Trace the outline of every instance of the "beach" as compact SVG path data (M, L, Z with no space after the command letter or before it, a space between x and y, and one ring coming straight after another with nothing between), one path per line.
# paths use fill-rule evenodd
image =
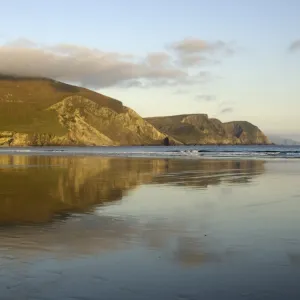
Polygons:
M59 153L26 153L0 153L0 299L83 299L276 299L299 299L300 291L298 280L300 273L300 188L299 183L300 159L266 159L230 157L193 157L185 159L174 156L158 157L121 157L90 155L63 155Z

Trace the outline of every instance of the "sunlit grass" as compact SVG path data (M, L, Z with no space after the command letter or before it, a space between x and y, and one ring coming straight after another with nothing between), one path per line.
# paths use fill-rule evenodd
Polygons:
M29 78L16 78L4 76L0 76L0 131L12 131L26 133L49 133L61 136L68 132L59 122L56 112L47 110L52 105L60 101L69 96L76 95L80 95L89 99L103 106L105 106L117 112L121 112L123 107L121 102L97 93L90 90L47 79Z

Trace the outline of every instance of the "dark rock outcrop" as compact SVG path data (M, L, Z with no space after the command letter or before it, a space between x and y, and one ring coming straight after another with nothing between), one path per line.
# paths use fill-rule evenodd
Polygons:
M169 146L170 145L169 138L167 137L163 140L164 146Z

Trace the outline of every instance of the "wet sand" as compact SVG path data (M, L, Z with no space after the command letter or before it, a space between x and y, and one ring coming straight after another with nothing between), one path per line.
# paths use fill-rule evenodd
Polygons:
M0 155L0 299L211 299L300 299L300 289L298 281L300 273L300 162L291 160L280 161L244 160L206 160L126 158Z

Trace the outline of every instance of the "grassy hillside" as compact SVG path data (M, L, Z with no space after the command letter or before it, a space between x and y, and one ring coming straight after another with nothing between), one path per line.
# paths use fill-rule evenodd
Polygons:
M118 113L123 112L123 106L121 102L97 93L87 89L78 87L48 79L38 78L27 78L0 76L0 131L13 131L27 133L50 133L58 135L62 135L66 133L66 129L59 122L54 111L47 110L47 108L69 96L76 95L82 96L87 98L102 106L105 106Z
M257 126L245 121L236 121L224 123L217 119L211 119L205 114L192 114L188 115L183 115L147 118L145 119L162 132L173 137L186 144L265 144L270 143L268 139L260 130Z
M46 145L130 145L153 144L161 144L166 136L160 132L131 109L126 107L119 101L87 89L44 78L27 78L0 76L0 145L5 146Z
M204 141L210 139L221 138L222 134L224 134L224 129L222 129L222 133L219 135L219 129L217 125L209 120L206 114L194 114L190 115L183 115L160 117L146 118L146 120L156 127L160 131L165 133L186 144L197 144L200 140Z
M196 114L149 118L144 119L132 110L126 107L119 101L87 89L44 78L27 78L0 76L0 145L5 146L46 145L139 145L162 144L168 135L171 144L264 144L269 142L266 136L253 124L243 121L223 123L216 119L211 119L205 114Z

